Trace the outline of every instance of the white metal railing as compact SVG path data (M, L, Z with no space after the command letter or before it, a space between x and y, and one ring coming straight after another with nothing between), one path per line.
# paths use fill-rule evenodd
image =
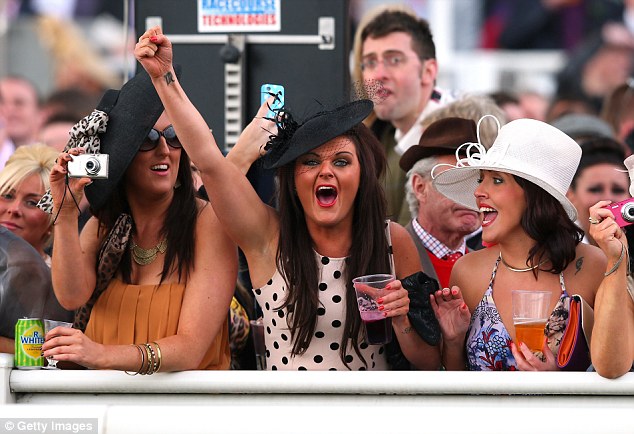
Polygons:
M444 433L516 433L555 432L559 434L634 433L634 372L612 381L602 378L595 373L529 372L303 372L226 371L222 372L193 371L130 377L120 371L28 371L13 369L11 355L0 354L2 389L0 412L0 418L44 418L93 417L98 423L100 433L180 433L184 432L261 433L366 433L370 430L391 433L433 432Z

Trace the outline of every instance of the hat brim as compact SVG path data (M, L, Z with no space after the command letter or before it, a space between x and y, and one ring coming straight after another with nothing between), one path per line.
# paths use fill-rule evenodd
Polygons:
M337 137L359 124L372 112L373 104L371 100L358 100L339 107L333 110L322 112L308 119L297 129L289 140L285 150L276 158L271 158L274 152L264 158L263 162L265 169L275 169L292 162L301 156Z
M104 95L97 108L107 113L109 117L108 124L105 132L100 135L101 146L100 152L109 155L108 179L96 179L84 189L92 210L97 211L102 208L123 177L127 169L132 162L146 137L164 111L163 105L152 83L151 79L146 71L142 69L119 90L108 90ZM174 65L176 76L180 78L181 69L179 65Z
M455 155L457 149L446 148L448 147L427 147L423 148L420 146L412 146L404 153L399 162L399 165L403 171L407 172L412 169L417 162L422 159L434 156L445 155ZM460 152L460 155L466 155L466 152Z
M478 185L481 170L488 170L502 172L520 177L540 187L556 199L562 205L568 216L573 221L577 221L577 211L573 204L563 195L557 190L541 179L517 170L504 168L497 166L471 166L469 167L461 167L449 169L442 172L435 176L433 184L439 192L455 202L474 210L479 211L475 197L475 191Z

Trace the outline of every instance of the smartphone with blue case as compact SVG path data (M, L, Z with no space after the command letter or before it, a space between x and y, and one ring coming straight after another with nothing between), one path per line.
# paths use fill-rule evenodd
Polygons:
M270 109L266 115L267 118L273 118L277 115L274 110L284 107L284 88L282 85L272 84L263 84L261 87L261 100L260 104L262 104L273 95L276 96L275 100L270 104Z

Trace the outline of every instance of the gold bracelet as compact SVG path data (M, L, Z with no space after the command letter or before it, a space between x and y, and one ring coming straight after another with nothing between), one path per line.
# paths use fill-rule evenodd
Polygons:
M625 254L625 249L626 251L624 244L619 240L617 240L621 243L622 247L620 255L618 259L613 266L608 272L604 273L604 277L606 277L612 274L618 269L622 262L624 258Z
M154 341L153 343L156 347L157 354L158 358L158 362L155 372L159 372L160 369L162 364L162 355L160 347L158 343L159 342Z
M151 375L155 372L156 362L156 355L154 350L150 344L146 343L142 345L144 345L148 353L148 361L149 363L147 375Z
M142 375L150 375L153 373L152 369L151 356L150 352L147 347L145 343L140 345L146 353L147 359L147 363L148 361L147 367L142 373Z
M134 373L131 373L126 370L127 371L123 371L128 375L133 376L139 375L141 371L143 368L145 361L144 351L143 351L139 345L131 344L133 346L137 348L141 354L141 365L139 369Z

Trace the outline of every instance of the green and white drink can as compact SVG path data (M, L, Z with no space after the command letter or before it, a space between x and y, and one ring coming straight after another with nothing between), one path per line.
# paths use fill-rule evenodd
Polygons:
M20 369L40 369L44 364L44 359L42 355L42 345L44 342L44 335L43 322L41 319L27 318L17 320L15 327L15 366Z

